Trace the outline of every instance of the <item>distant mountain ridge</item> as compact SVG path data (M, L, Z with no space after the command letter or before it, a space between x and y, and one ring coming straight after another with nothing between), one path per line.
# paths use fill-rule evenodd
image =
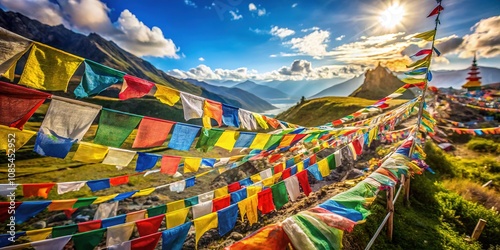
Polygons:
M251 108L260 112L277 108L261 98L257 96L251 92L246 91L239 88L233 87L230 88L221 86L215 86L205 82L193 79L185 79L185 81L205 89L216 94L224 95L231 95L238 103L227 103L229 104L247 109Z
M237 106L244 106L236 100L237 98L234 94L228 93L224 95L213 93L200 87L171 76L160 70L147 61L132 54L122 49L112 41L108 41L97 34L92 33L87 36L72 31L67 29L62 25L54 26L43 24L36 20L31 19L21 14L0 9L0 26L6 29L25 37L54 47L113 68L144 79L160 84L172 87L179 90L208 98L213 100L230 104ZM245 108L255 112L261 112L265 109L255 109L251 106L245 105ZM265 107L269 104L264 103L261 107ZM83 74L80 70L76 74ZM256 102L254 107L259 107Z
M432 71L433 78L430 84L437 87L452 87L456 89L460 89L462 85L466 83L466 78L471 67L468 68L460 70L442 70ZM479 76L483 85L500 82L500 69L498 68L484 66L478 65L479 71Z
M365 78L364 74L357 76L350 79L346 81L332 86L321 91L310 97L311 98L315 98L333 96L348 96L357 89L363 84Z
M281 91L275 88L270 87L266 85L260 85L256 83L249 80L247 80L236 85L232 87L234 88L238 88L254 94L266 100L287 99L289 98L289 96Z

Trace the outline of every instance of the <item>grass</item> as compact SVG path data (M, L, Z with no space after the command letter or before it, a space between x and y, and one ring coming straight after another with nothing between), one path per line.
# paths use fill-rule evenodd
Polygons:
M287 121L293 123L300 124L304 126L318 126L332 121L345 116L377 102L376 100L371 100L355 97L324 97L305 101L305 102L290 108L276 117L278 119ZM403 104L409 100L391 100L387 102L392 106Z
M474 137L466 144L468 149L478 152L483 152L500 154L500 142L497 142L491 139L487 139L479 137Z

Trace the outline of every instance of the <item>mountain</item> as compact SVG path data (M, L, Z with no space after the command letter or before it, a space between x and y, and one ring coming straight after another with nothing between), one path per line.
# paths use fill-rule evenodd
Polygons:
M466 78L468 74L470 68L459 70L444 70L432 71L433 78L430 84L439 87L452 87L458 89L460 89L462 85L466 83ZM479 66L479 76L482 77L481 81L483 85L487 84L500 82L500 69L491 67Z
M289 99L289 96L281 91L277 89L264 85L260 85L256 83L249 80L242 82L234 86L234 88L238 88L254 94L264 99L269 101L283 99Z
M383 98L392 93L399 88L405 84L389 70L379 64L376 68L368 70L365 74L365 78L362 85L349 95L351 97L359 97L368 99L377 100ZM399 99L412 99L415 95L410 91L406 91Z
M0 26L6 29L25 37L51 46L87 59L91 60L127 73L160 84L217 101L240 106L244 106L236 100L240 98L236 94L228 93L224 95L214 93L195 85L171 76L160 70L147 61L132 54L124 50L112 41L108 41L97 34L92 33L87 36L66 29L63 25L53 26L46 25L15 12L6 12L0 9ZM76 87L78 81L71 81L69 88L70 91ZM254 106L245 105L249 110L257 112L264 111L261 109L258 110L253 108ZM81 68L77 71L76 76L83 74ZM270 104L264 103L260 106L265 107ZM18 68L22 67L22 62L19 62ZM258 103L253 103L256 107L260 107ZM116 92L114 89L108 92Z
M231 88L220 86L216 86L209 84L205 82L192 79L185 79L185 81L205 89L210 92L224 96L232 96L238 103L227 103L229 104L246 109L250 109L258 112L262 112L267 110L276 109L276 107L264 100L253 94L246 91L242 89L233 87Z
M305 97L309 97L329 87L342 81L342 78L336 78L332 79L308 80L295 81L291 80L283 81L272 81L268 82L260 83L259 84L274 88L279 90L288 95L291 99L298 100L303 96Z
M365 79L365 75L363 74L358 76L357 76L350 79L344 82L337 84L325 89L310 97L310 98L314 98L332 96L348 96L358 88L362 85Z

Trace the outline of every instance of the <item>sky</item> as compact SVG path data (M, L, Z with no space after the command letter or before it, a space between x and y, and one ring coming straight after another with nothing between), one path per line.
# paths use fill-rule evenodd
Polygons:
M49 25L63 25L69 29L83 34L96 33L116 43L126 50L149 61L158 68L176 77L213 81L231 80L236 81L252 80L262 82L277 80L309 80L351 78L380 63L394 71L403 71L411 61L409 56L421 49L431 46L410 37L414 34L434 29L435 17L425 18L437 5L435 0L276 0L269 1L245 0L82 0L0 0L0 7L5 10L16 11ZM480 66L500 67L500 0L442 0L444 10L441 14L436 39L436 46L443 54L433 59L431 70L462 69L470 66L474 51L478 54Z

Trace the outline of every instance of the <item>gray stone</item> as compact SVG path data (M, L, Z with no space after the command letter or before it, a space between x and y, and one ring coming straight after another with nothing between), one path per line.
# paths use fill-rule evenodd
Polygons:
M358 169L355 168L353 169L348 173L347 178L348 179L355 179L360 177L364 175L364 172Z
M154 201L158 201L161 199L159 197L155 195L156 196L151 196L151 199L149 200Z
M241 240L244 236L241 234L237 232L232 232L229 237L230 238L236 241Z
M66 220L67 220L67 217L65 213L63 212L61 213L59 213L52 216L47 219L47 221L48 223L59 222Z
M47 223L44 221L39 221L37 222L32 225L34 229L42 229L46 227Z

